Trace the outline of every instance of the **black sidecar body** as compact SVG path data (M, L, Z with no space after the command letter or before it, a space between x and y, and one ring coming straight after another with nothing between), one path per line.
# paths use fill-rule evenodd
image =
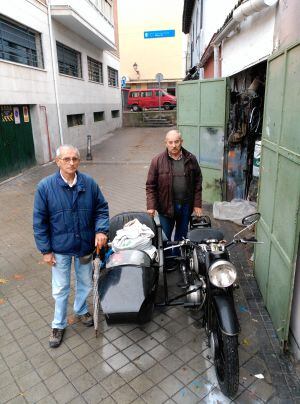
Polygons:
M158 282L159 274L160 260L151 260L149 256L146 252L138 250L124 250L114 253L110 256L101 275L98 289L99 293L102 310L108 324L119 323L134 323L141 324L151 320L154 307L154 303ZM143 212L126 212L116 215L111 219L110 224L109 239L113 240L118 230L123 228L124 224L134 219L138 219L143 224L147 225L154 233L153 243L158 250L158 256L162 256L162 248L161 229L147 213Z

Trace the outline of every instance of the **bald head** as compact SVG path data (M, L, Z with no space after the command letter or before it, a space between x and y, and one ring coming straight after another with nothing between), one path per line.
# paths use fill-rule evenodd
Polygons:
M183 140L179 131L175 130L171 130L167 132L165 139L165 143L168 150L168 153L175 159L180 156Z

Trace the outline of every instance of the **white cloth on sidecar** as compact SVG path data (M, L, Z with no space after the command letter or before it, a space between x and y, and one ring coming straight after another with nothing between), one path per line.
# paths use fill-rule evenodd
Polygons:
M157 256L157 251L156 247L152 245L152 239L154 236L154 232L146 225L141 223L138 219L133 219L135 220L130 221L124 225L123 229L117 230L116 235L112 242L112 249L116 252L121 250L136 249L144 251L149 255L151 259L155 259Z

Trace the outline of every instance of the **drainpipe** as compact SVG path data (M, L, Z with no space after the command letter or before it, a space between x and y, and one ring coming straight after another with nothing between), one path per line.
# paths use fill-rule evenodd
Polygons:
M265 8L272 6L276 4L278 0L248 0L248 1L241 4L237 9L233 11L233 15L232 18L236 21L240 22L244 20L243 19L248 17L256 12L260 12L261 11Z
M268 7L275 5L279 0L249 0L244 2L237 8L233 11L232 18L224 28L216 36L213 43L214 49L214 66L215 68L219 60L219 50L217 53L216 49L228 35L231 32L246 18L252 15L257 12L259 12ZM219 66L217 69L219 70ZM215 59L218 58L218 60Z
M214 78L218 78L220 77L219 60L219 45L215 46L214 47Z
M54 47L53 34L52 28L51 9L51 0L48 0L48 21L49 33L50 41L51 57L52 63L53 77L54 89L56 106L58 119L59 129L60 145L64 144L62 126L61 122L61 118L59 102L57 84L56 70L55 59Z

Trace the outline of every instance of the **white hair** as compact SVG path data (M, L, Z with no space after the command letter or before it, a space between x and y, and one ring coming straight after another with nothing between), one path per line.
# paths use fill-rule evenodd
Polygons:
M171 129L173 130L170 130L166 133L165 140L167 140L168 135L173 135L178 134L180 139L182 139L182 136L180 132L176 129Z
M74 146L69 144L66 144L59 146L56 151L56 157L60 158L63 150L67 149L71 149L75 151L79 159L80 157L80 153L77 147Z

